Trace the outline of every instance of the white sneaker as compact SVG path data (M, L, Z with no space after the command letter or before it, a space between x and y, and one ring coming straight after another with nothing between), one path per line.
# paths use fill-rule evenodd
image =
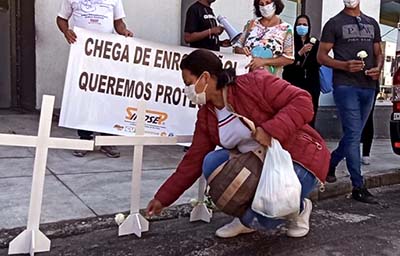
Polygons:
M222 238L229 238L234 237L240 234L249 233L254 232L255 230L248 228L241 223L239 218L234 218L232 222L227 224L220 228L216 231L216 236Z
M288 227L287 236L296 238L303 237L307 235L309 231L309 222L310 216L312 209L312 202L308 199L304 199L304 208L302 212L293 219L291 221Z
M363 156L362 159L362 161L361 161L363 165L370 165L370 157L368 156Z

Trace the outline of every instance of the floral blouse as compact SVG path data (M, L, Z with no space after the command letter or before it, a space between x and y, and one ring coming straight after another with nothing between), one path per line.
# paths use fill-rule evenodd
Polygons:
M234 47L241 47L239 48L247 47L251 50L254 57L260 57L269 58L282 56L294 60L294 48L293 29L291 25L285 22L284 22L272 27L265 27L260 23L260 19L257 19L248 21L239 40L234 45ZM283 67L269 67L269 71L281 77ZM266 52L260 56L255 55L255 53L261 53Z

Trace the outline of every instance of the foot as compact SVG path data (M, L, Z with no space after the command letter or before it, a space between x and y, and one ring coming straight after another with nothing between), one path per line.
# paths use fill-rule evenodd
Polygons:
M79 150L74 150L72 154L77 157L84 157L88 152L89 151Z
M234 218L232 222L227 224L220 228L216 231L216 236L222 238L229 238L234 237L240 234L250 233L255 231L255 230L248 228L241 223L239 218Z
M363 165L370 165L370 157L368 156L363 156L362 159L362 161L361 161Z
M336 172L335 168L330 167L329 170L328 174L326 178L326 182L331 183L333 183L337 181L337 179L335 175L335 170Z
M116 158L120 157L120 152L115 148L117 147L111 146L102 146L100 149L101 152L105 153L107 157L112 158Z
M378 202L370 192L364 187L360 188L353 188L352 194L352 198L360 202L371 204L378 204Z
M304 208L302 212L293 219L291 221L288 227L287 236L295 238L303 237L307 235L309 232L309 222L310 216L312 209L312 202L308 199L304 199Z

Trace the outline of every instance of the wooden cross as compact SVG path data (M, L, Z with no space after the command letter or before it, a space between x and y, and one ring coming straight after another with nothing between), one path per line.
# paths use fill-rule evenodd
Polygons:
M192 138L184 136L172 137L150 136L145 135L145 118L146 106L144 102L139 102L137 108L138 110L135 136L130 137L120 136L96 136L95 141L95 146L134 146L131 192L131 199L130 214L119 227L119 236L134 234L140 238L142 233L149 230L149 223L139 212L142 168L143 148L146 145L173 145L180 143L190 142ZM206 206L200 203L193 210L191 216L191 221L202 220L209 222L211 217ZM203 202L205 186L205 181L201 183L199 193L199 201Z
M38 136L11 135L7 134L0 134L0 146L7 146L32 147L36 148L33 172L33 176L28 217L27 229L10 242L8 254L23 254L28 253L33 256L35 252L45 252L50 250L50 241L39 229L45 174L47 159L48 149L88 150L93 150L94 146L94 142L90 141L75 139L51 138L50 134L54 103L54 96L44 95L42 103L38 132Z

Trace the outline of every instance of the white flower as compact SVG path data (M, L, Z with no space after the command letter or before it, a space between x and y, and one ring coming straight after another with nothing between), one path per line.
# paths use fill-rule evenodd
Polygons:
M118 226L119 225L120 225L124 222L125 218L124 214L121 213L117 213L119 214L116 214L114 219Z
M190 203L192 207L195 207L199 202L197 199L193 198L191 200L190 198Z
M310 39L310 43L313 44L314 44L318 41L317 40L315 37L311 37Z
M364 59L368 57L368 53L365 51L363 50L357 53L357 57L361 58L359 59Z

